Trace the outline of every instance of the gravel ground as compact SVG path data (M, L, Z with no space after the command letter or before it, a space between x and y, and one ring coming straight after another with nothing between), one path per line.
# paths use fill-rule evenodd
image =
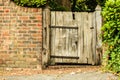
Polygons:
M0 80L118 80L118 77L110 73L95 72L84 72L80 73L70 72L72 73L62 74L49 74L51 75L47 74L41 74L29 75L23 76L25 75L15 76L0 76Z
M17 69L18 70L14 69L15 70L8 69L5 71L1 71L0 74L1 72L0 76L0 80L116 80L120 80L120 79L118 79L118 76L116 76L111 73L104 73L101 71L99 65L98 67L94 66L96 67L91 67L87 66L89 67L72 68L56 68L45 70L41 71L43 70L39 70L23 69L25 70Z

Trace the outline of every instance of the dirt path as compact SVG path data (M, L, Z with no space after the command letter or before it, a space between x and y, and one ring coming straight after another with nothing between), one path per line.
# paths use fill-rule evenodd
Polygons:
M101 72L99 67L81 67L79 68L57 68L45 70L41 71L43 70L39 70L23 69L25 70L17 69L12 70L8 69L7 71L2 71L0 78L0 80L118 80L118 77L110 73L105 73Z

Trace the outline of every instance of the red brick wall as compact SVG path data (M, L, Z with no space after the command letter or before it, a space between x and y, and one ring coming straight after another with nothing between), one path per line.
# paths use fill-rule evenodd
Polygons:
M16 5L12 2L8 0L0 0L0 68L8 68L6 67L13 68L37 68L41 66L41 58L42 40L42 9L40 8L29 8L21 7Z

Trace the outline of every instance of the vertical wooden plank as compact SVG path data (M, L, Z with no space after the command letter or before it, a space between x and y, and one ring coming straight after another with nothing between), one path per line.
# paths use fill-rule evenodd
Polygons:
M51 11L51 26L55 26L56 25L55 20L56 22L55 14L56 16L55 11Z
M96 25L95 12L94 11L93 16L92 20L93 18L92 23L93 28L94 26L93 35L93 44L92 51L93 49L92 58L92 65L95 65L96 63L96 36L97 38L96 31Z
M55 29L53 28L51 28L51 37L50 35L51 39L51 44L50 42L51 46L51 55L52 55L56 54L54 52L54 48L55 42L54 44L55 40L55 37L54 39L55 35ZM53 10L51 13L51 26L55 26L55 12Z
M46 54L46 50L43 48L46 48L46 40L45 42L46 38L46 29L45 31L46 23L45 25L46 17L44 9L43 12L43 45L42 58L42 69L46 68L46 64L47 62L44 57L46 56L43 54Z
M55 44L55 37L56 31L55 33L55 28L51 28L51 32L50 30L51 34L51 37L50 35L51 39L50 41L51 49L51 55L54 55L55 53L55 46L54 48ZM51 25L49 26L55 26L55 12L53 10L51 13ZM54 65L55 63L55 59L53 58L51 58L51 65Z
M55 45L56 43L55 49L56 47L55 52L56 56L61 56L62 55L62 51L61 48L62 50L61 46L62 47L60 39L60 37L62 33L59 32L61 32L60 29L61 28L56 28L56 32ZM56 12L56 26L63 26L63 12ZM56 62L62 62L62 59L58 59L60 58L56 59Z
M60 51L59 55L62 56L63 54L63 47L64 43L63 45L62 33L62 28L59 28L59 34L60 32L59 37L59 51ZM62 58L58 61L62 62Z
M78 28L78 54L79 58L78 63L83 63L83 57L84 59L83 52L83 27L84 29L83 22L81 22L85 20L84 19L81 12L76 12L75 14L75 18L77 22Z
M69 32L68 36L69 34L68 38L69 42L68 40L68 48L69 46L68 51L69 55L67 56L72 56L73 52L72 54L72 34L73 36L72 32L73 34L72 29L68 29L69 31ZM72 61L74 60L70 60L70 62Z
M50 54L49 51L50 53L49 49L50 51L49 46L49 40L50 38L49 37L50 33L49 35L50 29L49 31L50 19L50 11L49 7L45 7L47 8L43 9L43 45L42 58L42 68L44 68L48 65L50 58Z
M63 18L64 18L63 24L65 25L63 26L75 26L74 21L73 23L73 19L72 12L63 12L64 16Z
M66 29L64 28L62 28L62 52L61 56L66 56ZM65 59L62 59L62 62L65 62Z
M70 32L74 30L68 28L67 30L66 28L66 45L65 43L66 47L66 50L64 50L65 52L65 54L63 55L68 56L73 56L73 57L78 53L74 53L74 55L72 54L73 52L72 53L73 46L72 46L74 42L72 43L73 42L69 42L74 40L73 37L75 36L73 32L72 33ZM64 26L72 27L73 26L74 28L75 24L75 23L73 19L72 12L63 12L64 14L63 20L64 19L63 21L65 22L63 22ZM64 59L63 62L73 62L74 61L75 63L74 59ZM70 38L72 35L72 39L70 41ZM70 51L71 48L71 53ZM75 44L74 43L74 45L75 45ZM70 45L71 45L71 46L70 47Z
M87 45L88 41L87 38L88 38L87 34L88 36L88 16L87 18L88 13L86 12L85 11L82 15L84 19L83 24L83 28L84 26L83 31L83 40L84 38L83 45L83 63L88 63L88 56L87 58L88 50L88 43Z
M76 29L72 29L72 35L71 33L72 37L72 47L71 45L72 49L71 54L70 56L74 56L72 57L76 56L74 57L78 56L78 30ZM73 62L77 63L79 61L75 59L71 61L73 61Z
M69 56L70 55L69 50L69 29L65 29L66 31L66 45L65 43L66 47L66 50L65 53L66 51L65 56ZM70 62L70 60L68 59L66 59L65 62Z
M55 28L51 28L51 37L50 35L51 39L50 41L51 49L51 55L54 55L55 54L55 50L54 52L55 48L54 50L55 46L54 48L55 44L55 35L56 31L55 33ZM51 58L51 64L54 65L55 63L55 59L53 58Z
M50 27L49 29L50 25L51 20L49 19L51 19L50 15L51 14L50 11L49 7L46 11L46 35L47 33L46 37L47 35L46 39L46 43L47 47L46 45L48 52L49 53L47 53L50 58L49 49L50 51L50 42L49 44L50 38Z
M56 26L63 26L63 12L61 11L62 12L56 11Z
M59 28L55 28L55 47L54 45L55 49L55 54L53 55L58 56L60 55L59 46ZM56 57L55 62L59 62L59 59L57 58Z
M63 28L63 32L62 30L63 36L63 41L64 39L63 43L64 41L63 47L63 51L62 55L65 56L69 56L69 43L68 42L69 38L68 40L69 33L69 29L64 28L64 25ZM69 62L68 59L63 58L63 62L66 63L64 62Z
M65 44L64 45L63 43L64 47L63 53L64 51L63 55L66 56L68 56L68 48L69 50L68 45L69 47L68 42L68 37L69 33L67 29L65 28L64 27L65 26L70 26L68 24L71 18L70 19L70 15L69 12L63 12L63 24L64 26L63 27L64 29L63 30L65 34L64 35ZM69 61L67 60L69 59L64 59L63 57L63 61L64 63Z
M86 47L87 53L86 51L87 64L92 64L92 54L94 53L93 50L93 33L94 27L92 25L92 14L94 13L89 13L86 15L87 19L87 24L86 25L87 31L85 31L86 35ZM88 35L88 33L89 33L89 34Z
M46 29L45 31L46 25L46 17L44 9L43 11L43 48L47 47L46 46L46 40L45 42L46 38Z
M81 63L85 63L87 62L83 59L86 59L85 54L85 52L84 47L85 49L84 42L84 27L85 23L84 12L83 12L81 16L82 24L82 37L83 39L82 44L83 42L81 49L82 47L82 52L84 53L80 53L83 55L81 55L82 61Z
M102 45L102 39L100 37L101 32L102 20L101 11L101 7L98 5L97 5L95 13L95 17L96 25L96 33L97 37L96 48L96 64L100 64L101 63L102 53L102 47L101 49Z
M93 38L94 37L93 34L94 36L93 32L94 28L92 24L92 20L93 16L92 17L93 13L88 13L88 34L89 32L88 37L88 52L89 50L88 54L87 58L88 56L88 64L92 64L92 54L94 53L93 50L93 43L94 45Z

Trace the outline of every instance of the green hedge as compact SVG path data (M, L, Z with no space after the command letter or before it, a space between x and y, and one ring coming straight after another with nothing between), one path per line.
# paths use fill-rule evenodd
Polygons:
M49 3L49 4L51 11L67 11L70 10L65 7L59 4L55 1L54 0L50 0Z
M91 11L92 12L93 10L94 12L97 5L97 2L94 0L77 0L76 2L75 11L81 11L79 12L83 11L81 12L86 11Z
M103 44L107 46L107 50L105 54L104 52L104 58L103 62L107 61L106 62L105 64L106 69L116 72L120 72L120 0L107 0L105 4L105 8L104 6L102 13L104 21L104 24L102 28L103 33L102 34L103 40Z
M47 1L48 0L13 0L14 2L21 6L30 7L40 7L45 5Z
M100 6L104 6L104 4L106 0L76 0L75 6L74 7L74 11L79 11L77 12L86 11L94 11L97 4L102 5ZM45 5L47 2L47 0L13 0L16 4L21 6L28 7L40 7L45 6ZM48 0L48 4L50 5L51 10L56 11L67 11L71 9L68 9L64 6L61 5L56 2L56 0ZM71 7L72 9L73 5L74 0L71 0Z
M77 11L82 12L80 11L84 12L82 11L89 12L90 11L91 12L95 11L96 6L99 4L100 6L104 6L106 0L76 0L76 3L74 11ZM73 2L75 0L70 0Z

